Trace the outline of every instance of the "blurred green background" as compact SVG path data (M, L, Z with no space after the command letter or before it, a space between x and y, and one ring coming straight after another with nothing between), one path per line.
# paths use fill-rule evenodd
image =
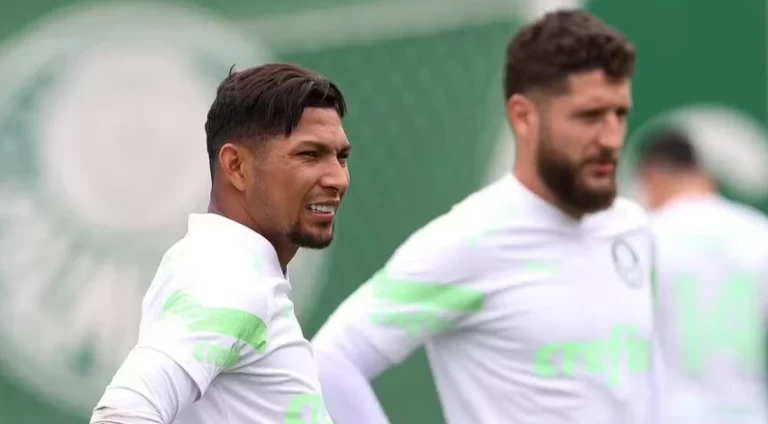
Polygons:
M766 1L750 0L729 3L713 0L579 1L336 0L139 2L38 0L5 9L0 19L0 365L0 424L86 423L90 410L135 339L141 299L164 250L184 233L187 212L204 210L209 187L203 122L217 85L234 63L240 69L273 60L301 63L336 80L348 97L350 113L345 125L354 149L351 166L353 184L341 212L336 242L327 252L303 252L292 266L297 310L310 337L341 300L374 272L407 235L472 191L511 167L513 145L503 117L501 70L505 43L520 24L555 6L584 6L627 33L638 46L638 61L632 129L634 135L659 122L672 121L692 132L728 195L768 210L768 137L766 133ZM425 359L422 353L377 380L376 387L394 423L426 424L443 422ZM635 196L630 157L637 137L630 137L622 189Z

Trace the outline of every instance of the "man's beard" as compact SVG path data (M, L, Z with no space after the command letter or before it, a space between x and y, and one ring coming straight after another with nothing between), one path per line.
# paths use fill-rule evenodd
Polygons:
M315 249L323 249L329 246L333 239L333 234L335 230L335 223L331 224L333 227L329 237L319 237L309 231L303 230L298 223L289 231L288 236L289 240L295 245L302 248Z
M544 183L566 207L571 208L580 213L591 213L606 209L611 206L617 194L615 179L610 188L602 190L589 189L581 177L585 163L572 164L566 155L555 149L548 137L542 137L538 146L537 157L537 163L538 171Z

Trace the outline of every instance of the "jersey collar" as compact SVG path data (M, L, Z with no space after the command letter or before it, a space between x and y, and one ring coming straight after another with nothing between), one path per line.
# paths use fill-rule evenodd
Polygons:
M569 230L576 230L581 228L583 220L576 219L568 215L552 204L539 196L522 184L515 176L510 174L508 177L509 183L519 199L523 200L518 207L523 207L525 211L538 221L548 222L559 228Z
M212 213L205 213L201 214L189 214L188 230L189 234L198 234L216 241L233 244L241 247L257 260L260 265L259 273L264 276L284 279L288 276L283 274L276 251L270 242L257 232L237 222L223 216Z

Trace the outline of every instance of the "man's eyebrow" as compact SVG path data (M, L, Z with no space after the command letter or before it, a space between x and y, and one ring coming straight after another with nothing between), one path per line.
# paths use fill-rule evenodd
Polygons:
M297 144L296 148L300 149L302 148L306 148L313 147L319 149L326 149L328 148L326 144L316 140L302 140Z
M320 150L334 150L334 146L332 146L327 143L322 142L317 140L303 140L298 143L297 148L305 148L312 147L316 148ZM345 142L343 146L338 150L347 152L351 150L351 146L349 142Z

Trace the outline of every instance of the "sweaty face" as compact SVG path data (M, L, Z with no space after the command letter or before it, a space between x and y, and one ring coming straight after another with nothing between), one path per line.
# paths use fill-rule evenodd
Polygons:
M280 236L286 238L296 246L317 249L327 247L333 238L336 213L349 185L350 179L347 163L350 147L339 116L334 109L316 108L306 108L298 125L289 137L283 137L268 141L265 162L257 165L252 186L257 187L251 198L252 207L261 209L261 216L265 215Z
M553 97L549 102L540 124L536 160L539 174L544 182L563 204L581 213L595 212L610 207L617 194L616 170L626 131L626 118L631 106L631 88L629 79L616 81L607 78L601 70L574 75L569 78L569 89L566 94Z

